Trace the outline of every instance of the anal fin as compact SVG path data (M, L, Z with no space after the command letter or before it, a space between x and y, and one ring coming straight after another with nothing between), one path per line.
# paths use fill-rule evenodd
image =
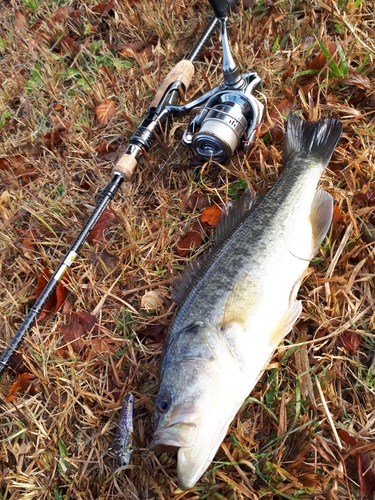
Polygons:
M331 195L325 191L319 189L315 194L311 208L310 218L312 229L313 243L312 256L314 256L325 237L331 224L333 211L333 199Z
M271 345L278 345L282 340L291 330L295 322L296 322L302 311L302 305L301 301L292 301L290 306L285 313L282 314L278 323L275 329L271 333L269 343Z

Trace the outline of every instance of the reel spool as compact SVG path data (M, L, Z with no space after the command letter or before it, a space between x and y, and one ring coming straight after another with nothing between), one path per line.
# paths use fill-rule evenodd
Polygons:
M182 140L184 145L193 147L197 155L206 161L211 159L219 163L225 163L229 161L235 151L241 144L244 138L245 151L253 140L256 126L260 123L263 112L263 106L251 93L253 89L261 79L253 72L245 90L221 90L207 100L204 107L195 108L199 112L190 122Z

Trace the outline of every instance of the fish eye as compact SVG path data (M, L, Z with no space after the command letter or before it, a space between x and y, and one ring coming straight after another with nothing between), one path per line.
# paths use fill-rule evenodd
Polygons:
M157 398L156 403L156 409L159 413L163 413L167 412L170 406L170 397L167 395L161 395Z

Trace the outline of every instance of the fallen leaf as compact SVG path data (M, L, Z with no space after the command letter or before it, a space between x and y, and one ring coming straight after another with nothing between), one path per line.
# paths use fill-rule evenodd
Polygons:
M271 129L269 131L273 142L278 142L282 140L284 136L284 121L283 116L287 115L290 111L291 112L293 107L291 102L287 99L283 99L278 105L273 107L270 114Z
M308 70L315 70L319 71L323 69L327 62L327 59L324 53L321 51L319 54L310 60L305 69ZM337 50L337 47L336 42L332 41L327 44L326 48L332 57L333 56Z
M35 253L35 239L33 231L30 229L23 234L25 234L25 238L23 240L16 244L17 248L20 249L25 257L30 260L35 258L34 251Z
M192 251L196 249L202 244L203 240L203 236L202 225L197 221L182 240L177 244L177 254L182 257L189 255ZM206 222L202 224L207 224Z
M353 450L349 450L349 454L354 454L356 458L360 488L361 493L368 498L372 499L375 492L375 474L373 470L370 456L368 451L357 451L363 443L363 440L356 439L343 429L338 429L339 437Z
M105 249L98 255L93 252L89 252L89 256L90 260L96 267L96 272L99 278L103 278L109 274L115 269L118 264L118 258L108 252Z
M119 55L120 55L128 59L136 59L136 54L140 53L144 48L144 46L142 42L134 41L136 42L130 42L121 46L118 50Z
M90 340L91 345L97 352L114 354L115 353L115 349L112 344L108 339L96 337Z
M67 133L66 131L61 132L55 131L51 131L53 132L43 133L40 138L41 143L43 144L50 149L52 149L56 146L61 145L66 137Z
M356 455L360 488L361 493L370 499L373 499L373 495L375 491L375 475L373 470L370 456L368 452L361 452Z
M212 205L205 208L202 213L200 217L202 222L207 222L210 226L215 227L216 227L219 222L221 218L222 212L219 206L215 204L212 204Z
M362 337L358 333L354 331L349 330L340 336L340 340L343 346L351 353L352 353L356 352L359 347L361 343Z
M0 169L5 170L8 166L9 165L7 161L3 156L1 159L0 157Z
M38 317L38 321L42 321L46 317L53 312L56 306L57 300L56 295L53 293L48 300L44 306L43 310ZM37 288L36 293L36 297L39 298L43 291L50 277L49 271L45 268L42 272L38 277Z
M207 195L200 193L192 193L184 198L182 201L181 207L182 209L186 206L192 210L202 210L208 206L209 204L209 199Z
M166 327L163 325L151 325L137 332L137 335L140 340L143 340L147 338L150 338L155 342L159 343L163 341L165 337L165 331Z
M20 10L16 9L14 15L14 26L17 28L23 28L28 26L27 18L26 17Z
M354 72L355 73L352 73L350 77L343 80L342 79L342 83L351 86L359 87L359 88L367 90L372 90L372 86L370 80L366 75L362 75L358 73Z
M117 149L117 146L109 142L105 142L100 144L94 149L99 153L97 154L104 154L108 153Z
M97 324L97 320L95 316L83 311L84 312L72 312L70 318L69 324L63 325L61 327L61 332L66 343L71 345L73 350L78 353L85 347L85 343L80 339L89 334L97 336L99 332L99 328Z
M71 56L75 56L79 51L79 47L78 45L73 38L70 37L65 35L60 40L57 46L56 45L56 50L60 55L64 55L67 53Z
M66 5L61 7L60 7L56 10L54 15L53 15L52 19L57 22L63 22L67 20L70 15L74 12L74 8L72 6Z
M208 49L204 49L199 52L199 56L198 57L199 61L205 61L207 58L208 60L212 59L213 54L213 50Z
M16 399L16 394L21 391L25 391L29 390L31 394L35 394L38 392L35 386L31 382L35 377L35 375L30 373L25 372L17 376L17 380L13 384L10 389L9 394L6 398L7 401L11 402Z
M29 367L26 366L24 362L24 357L22 353L16 352L12 357L10 361L8 366L8 370L12 373L17 374L15 375L20 375L24 373L29 373Z
M116 106L114 102L110 99L106 99L106 100L100 103L95 109L99 124L99 128L102 128L108 125L108 124L116 114Z
M362 223L360 227L361 235L362 240L366 243L374 243L375 241L375 229L374 225L367 221L363 223Z
M105 233L108 228L113 225L117 222L116 216L111 208L106 208L102 215L99 219L97 223L94 227L87 239L88 243L92 243L95 241L105 241Z
M332 223L334 224L340 222L342 219L342 212L339 206L335 204L333 207Z
M110 1L112 2L106 3L101 3L96 5L91 9L93 12L100 13L102 16L103 17L105 16L113 9L115 2L114 0Z
M67 294L67 290L61 282L59 282L54 292L49 299L45 305L42 311L38 317L38 321L42 321L46 317L51 314L57 312L62 306L66 298ZM51 276L48 269L46 267L39 276L37 286L36 295L37 299L42 293L45 287Z

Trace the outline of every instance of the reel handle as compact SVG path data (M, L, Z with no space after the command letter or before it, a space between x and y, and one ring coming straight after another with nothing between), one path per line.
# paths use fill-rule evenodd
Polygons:
M227 0L209 0L209 1L214 12L216 17L220 19L226 18L229 14L229 6Z

